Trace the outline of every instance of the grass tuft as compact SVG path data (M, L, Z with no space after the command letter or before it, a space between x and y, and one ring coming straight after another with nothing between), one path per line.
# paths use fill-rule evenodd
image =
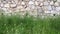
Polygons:
M22 17L17 15L7 16L2 15L1 17L0 15L0 34L60 34L60 17L52 18L43 18L45 19L31 17L24 16L24 18L22 18Z

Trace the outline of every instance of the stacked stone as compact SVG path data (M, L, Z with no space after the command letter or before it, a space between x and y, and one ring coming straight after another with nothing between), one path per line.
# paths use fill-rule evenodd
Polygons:
M60 0L0 0L0 9L2 9L6 12L4 13L18 13L22 15L26 14L27 11L30 15L36 15L34 16L38 15L40 16L41 15L49 15L58 14L59 16L60 12L59 13L60 9Z

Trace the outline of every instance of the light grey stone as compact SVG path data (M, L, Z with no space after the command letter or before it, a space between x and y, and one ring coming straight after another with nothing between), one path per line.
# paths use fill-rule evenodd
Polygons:
M7 10L7 8L0 8L6 12Z
M15 4L10 4L11 9L12 8L16 8L18 6Z
M33 5L35 3L33 1L29 1L29 5Z
M44 2L44 0L39 0L40 2Z
M39 5L40 4L36 1L35 0L35 5Z
M46 0L44 3L45 6L49 5L49 4Z
M60 11L60 7L56 7L56 11Z
M56 10L55 6L51 6L52 8L52 10Z
M43 11L46 13L51 13L51 11Z
M18 2L18 0L12 0L17 4Z
M37 0L33 0L31 1L35 1Z
M23 6L18 6L17 9L23 9Z
M23 0L27 2L31 0Z
M9 8L10 7L9 4L4 4L4 8L5 7Z
M52 9L52 8L49 4L47 7L48 11L51 11Z
M35 6L33 5L29 5L29 7L31 10L35 9Z
M42 8L43 10L47 10L47 6L43 6Z
M59 3L57 2L56 1L54 5L56 6L59 6Z
M60 2L60 0L57 0L57 2Z
M25 5L25 2L21 2L21 5Z
M2 2L0 5L2 7L4 7L4 4Z
M14 4L16 2L12 1L10 2Z
M1 7L1 9L3 9L5 12L7 10L9 11L9 13L14 13L16 11L17 13L20 10L22 13L21 13L23 15L25 14L24 11L28 11L30 15L37 15L37 11L39 14L44 14L45 15L44 12L46 13L52 13L52 14L56 13L57 14L58 12L57 11L60 11L60 6L59 6L60 3L59 4L60 0L57 0L57 2L55 2L55 5L54 3L53 0L51 0L51 2L49 0L23 0L23 1L22 0L10 0L8 1L8 0L3 2L0 2L0 7ZM8 12L6 12L7 14ZM10 1L12 1L10 2ZM15 2L14 2L15 1ZM8 2L8 3L7 2ZM4 8L5 7L5 8ZM35 11L35 12L34 11Z
M37 10L38 13L42 13L43 12L42 7L38 7Z
M30 8L28 7L24 10L29 11L30 11Z
M35 7L34 1L29 1L28 7L31 9L34 9Z
M51 0L50 5L54 5L54 2L52 1Z
M21 11L25 11L24 7L23 9L19 10Z
M40 3L40 6L43 6L44 4L45 3Z
M52 14L56 14L58 12L54 10L51 11Z

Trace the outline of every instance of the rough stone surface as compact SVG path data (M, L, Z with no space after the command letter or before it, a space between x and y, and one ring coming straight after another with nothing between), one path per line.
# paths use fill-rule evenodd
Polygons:
M0 0L0 9L4 10L6 14L7 13L13 13L13 14L18 12L19 13L23 14L23 15L28 11L29 14L32 15L44 15L48 14L46 15L51 14L58 14L59 16L60 12L60 0L54 1L56 0Z
M56 6L59 6L59 3L57 2L56 1L54 5Z
M51 0L50 5L54 5L54 2L52 1Z

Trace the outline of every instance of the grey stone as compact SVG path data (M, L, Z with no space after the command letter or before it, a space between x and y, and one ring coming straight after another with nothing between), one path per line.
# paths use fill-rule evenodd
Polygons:
M56 6L51 6L52 8L52 10L56 10L55 7Z
M59 3L57 2L56 1L54 5L56 6L59 6Z
M7 10L7 8L0 8L6 12Z
M49 4L47 7L48 11L51 11L52 9L52 8Z
M44 2L44 0L39 0L40 2Z
M39 5L40 4L36 1L35 0L35 5Z
M45 6L49 5L49 4L46 0L44 3Z
M54 2L52 1L51 0L50 5L54 5Z
M21 2L21 5L25 5L25 2Z
M51 13L51 11L43 11L46 13Z
M60 7L56 7L56 11L60 11Z
M57 2L60 2L60 0L57 0Z
M11 9L12 8L16 8L18 6L15 4L10 4Z
M10 0L9 1L7 0L7 1L1 0L2 2L0 2L0 8L6 11L8 10L9 11L9 13L15 13L18 12L20 10L22 13L21 14L23 14L24 15L24 11L28 11L31 15L37 15L37 13L42 15L42 14L45 15L44 12L45 11L45 13L52 13L53 15L55 13L57 14L58 12L57 11L60 11L60 3L59 2L60 2L60 0L57 0L57 2L55 0L53 1L53 0L24 0L22 1L22 0ZM55 2L55 3L54 2ZM35 12L34 12L35 11ZM19 13L20 13L20 12Z
M9 4L4 4L4 8L5 7L9 8L10 7Z
M33 5L35 3L33 1L29 1L29 5Z
M4 4L2 3L1 2L0 7L4 7Z
M38 7L37 10L38 13L42 13L43 12L42 7Z
M45 4L41 3L40 2L40 6L43 6Z
M54 10L51 11L52 14L56 14L58 12Z

